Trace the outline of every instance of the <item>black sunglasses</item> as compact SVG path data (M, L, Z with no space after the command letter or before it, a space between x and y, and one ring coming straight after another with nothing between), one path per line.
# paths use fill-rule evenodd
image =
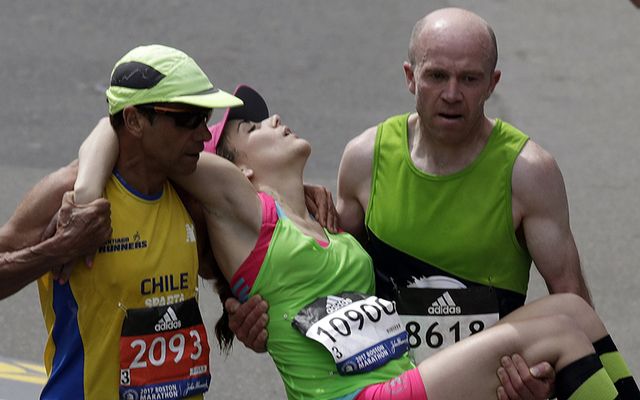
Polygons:
M152 111L157 114L165 115L172 118L176 126L188 129L196 129L203 123L206 125L210 118L213 110L176 109L163 106L148 104L144 104L135 106L144 110Z

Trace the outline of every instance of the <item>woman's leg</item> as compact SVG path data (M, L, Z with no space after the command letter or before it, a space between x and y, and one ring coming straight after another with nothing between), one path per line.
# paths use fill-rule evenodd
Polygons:
M587 374L563 374L563 379L559 377L556 383L559 394L563 387L578 388L585 395L574 399L614 399L616 394L611 381L594 357L586 357L595 353L590 340L572 318L562 315L555 315L503 323L468 338L446 349L423 361L418 367L430 400L463 399L495 399L499 382L496 374L502 355L520 353L531 365L544 360L549 362L559 371L564 369L584 371L585 363L589 364ZM594 359L597 365L593 366Z
M576 323L579 329L583 331L592 343L608 335L606 328L593 308L583 299L579 296L567 293L565 294L556 294L543 297L515 310L511 313L499 321L497 324L520 321L524 321L535 318L558 315L565 315L572 318Z
M577 295L571 294L557 294L542 298L524 306L505 317L500 323L520 321L540 317L561 314L571 317L590 340L605 369L614 383L622 399L640 399L640 391L633 378L625 360L619 352L616 346L599 317L590 305Z

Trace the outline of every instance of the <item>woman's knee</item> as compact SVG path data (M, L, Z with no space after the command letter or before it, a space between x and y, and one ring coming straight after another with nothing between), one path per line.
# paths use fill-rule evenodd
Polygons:
M593 308L581 297L573 293L563 293L554 295L557 299L556 303L560 306L560 310L562 310L562 313L567 314L572 316L590 314L594 312Z
M569 293L558 294L554 305L557 313L566 315L574 319L582 331L589 337L592 342L606 334L606 328L597 314L590 304L586 302L583 298L575 294Z

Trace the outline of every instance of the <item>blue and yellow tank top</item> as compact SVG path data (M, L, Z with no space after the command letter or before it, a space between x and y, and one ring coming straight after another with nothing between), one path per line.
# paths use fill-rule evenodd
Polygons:
M128 187L122 178L113 174L106 188L106 197L111 202L112 237L98 252L91 269L80 263L74 267L69 283L63 285L53 282L50 274L46 274L38 282L42 310L48 334L44 357L49 378L40 398L73 399L115 399L119 397L120 370L119 357L121 331L126 309L162 306L196 297L198 278L198 263L195 233L192 220L170 183L165 183L162 192L156 196L145 196Z

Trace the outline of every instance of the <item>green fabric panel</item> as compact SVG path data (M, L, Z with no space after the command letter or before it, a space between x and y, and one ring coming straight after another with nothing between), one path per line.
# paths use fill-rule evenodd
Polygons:
M617 398L618 393L613 383L604 369L601 369L590 377L570 396L568 400L613 400Z
M382 382L400 375L405 371L414 367L406 354L401 358L390 362L372 372L348 376L339 375L332 356L321 344L303 336L291 323L299 310L320 297L351 291L373 294L375 287L373 269L371 259L357 241L350 234L332 234L325 231L330 243L327 248L323 248L312 238L303 234L287 217L281 217L278 221L264 261L250 294L260 294L269 304L269 314L267 348L281 375L289 399L333 399L350 394L370 384Z
M511 182L513 166L518 155L528 140L526 135L507 123L498 119L484 148L473 162L462 170L450 175L438 176L425 173L414 165L409 152L407 113L390 118L379 125L374 150L371 195L365 219L368 228L385 243L412 256L457 276L481 284L526 294L532 257L519 244L513 228Z
M626 362L622 356L619 352L611 352L600 355L599 357L607 373L612 381L616 382L621 379L632 376Z

